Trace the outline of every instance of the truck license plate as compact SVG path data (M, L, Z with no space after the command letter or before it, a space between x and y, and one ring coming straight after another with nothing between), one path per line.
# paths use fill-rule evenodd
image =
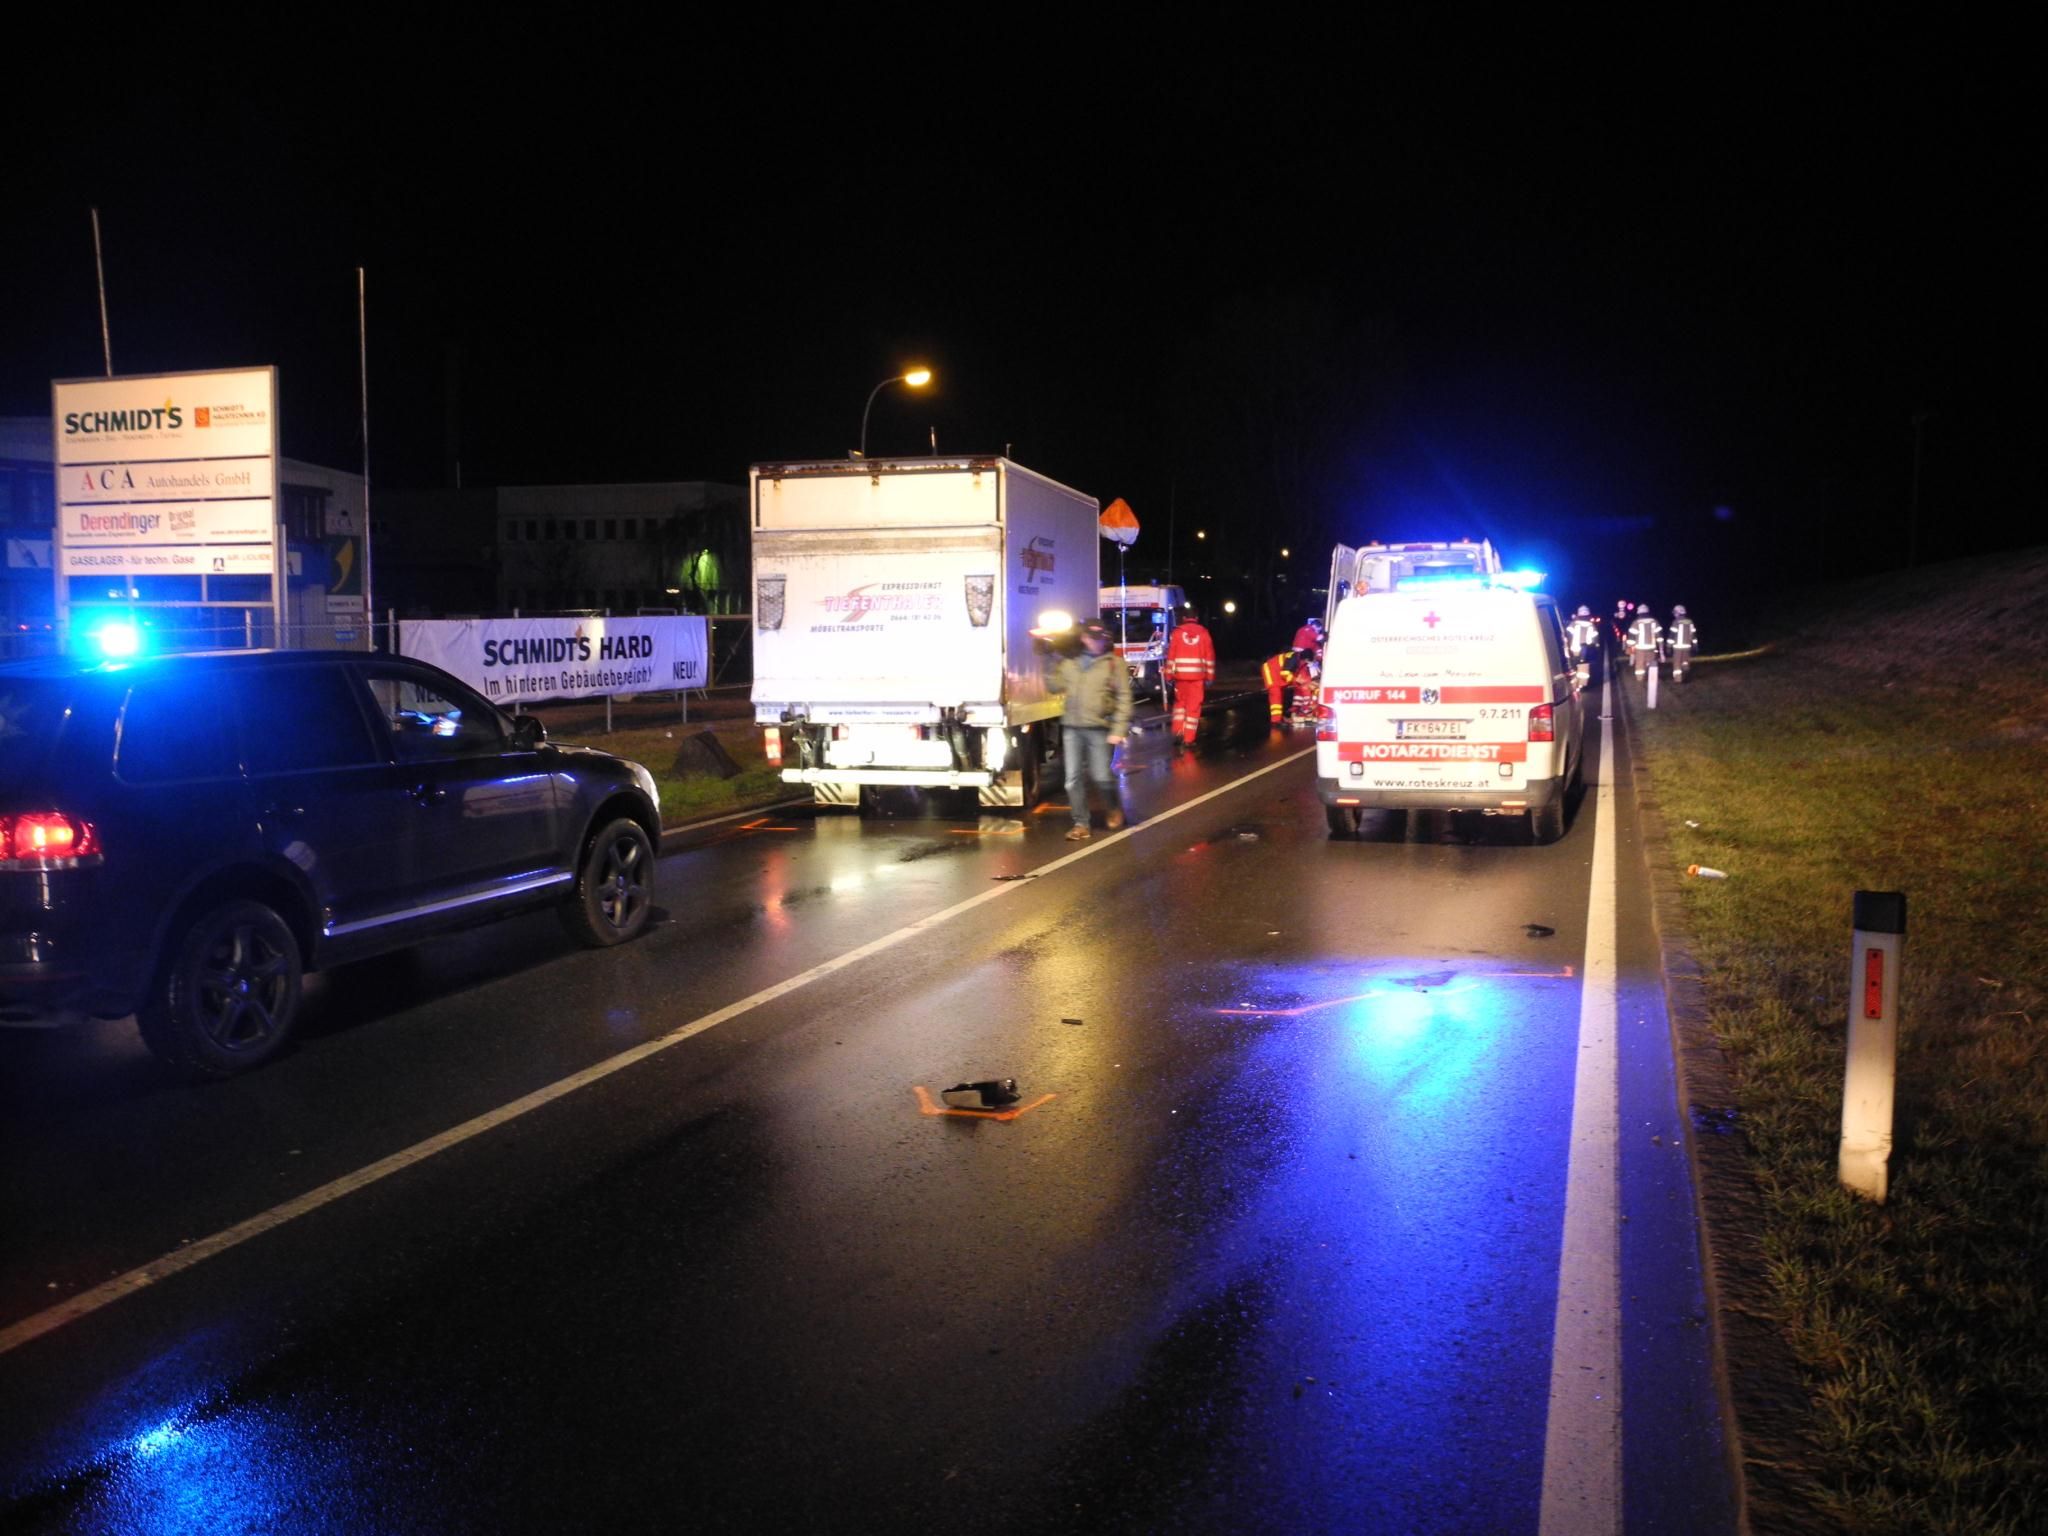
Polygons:
M1464 739L1467 721L1459 720L1428 719L1424 720L1399 720L1395 722L1397 739Z

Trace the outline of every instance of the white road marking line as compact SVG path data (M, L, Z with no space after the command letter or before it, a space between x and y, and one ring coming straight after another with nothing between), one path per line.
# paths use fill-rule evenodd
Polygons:
M1602 734L1565 1206L1546 1427L1539 1536L1619 1536L1622 1516L1617 990L1612 678L1604 684Z
M544 1087L163 1256L0 1329L1 1355L370 1185L563 1098L722 1024L1021 889L1027 882L1003 883L858 947ZM1312 746L1049 862L1034 872L1047 876L1312 754Z

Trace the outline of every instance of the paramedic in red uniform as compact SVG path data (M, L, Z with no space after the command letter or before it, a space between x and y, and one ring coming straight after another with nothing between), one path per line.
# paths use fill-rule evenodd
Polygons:
M1192 746L1195 742L1206 687L1216 676L1216 659L1212 636L1202 624L1192 606L1184 611L1182 620L1169 637L1165 662L1166 675L1172 687L1172 734L1177 745Z
M1322 646L1322 626L1320 618L1311 614L1297 631L1293 640L1292 651L1307 651L1313 654L1319 654Z
M1269 720L1273 726L1281 725L1285 719L1286 692L1294 677L1294 651L1284 651L1267 659L1262 666L1262 679L1269 701Z

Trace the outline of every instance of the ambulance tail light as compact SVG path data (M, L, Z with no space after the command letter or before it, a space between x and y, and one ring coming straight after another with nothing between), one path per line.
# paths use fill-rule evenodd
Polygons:
M1527 739L1532 742L1551 742L1555 740L1555 729L1553 705L1545 703L1532 710L1529 718Z
M41 871L89 866L103 863L99 840L93 824L61 812L52 810L0 817L0 869Z
M775 726L764 727L764 752L767 765L771 767L780 767L782 760L782 744L780 728Z
M1317 709L1315 738L1318 742L1338 740L1338 734L1335 708L1328 704L1319 704Z

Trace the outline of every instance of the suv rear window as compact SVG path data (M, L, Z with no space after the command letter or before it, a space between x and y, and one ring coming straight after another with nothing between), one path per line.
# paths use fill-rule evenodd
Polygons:
M130 692L122 713L117 750L117 773L131 785L236 777L240 770L238 748L217 677L189 674L157 676L140 683Z
M88 757L96 740L101 754L108 754L109 703L104 691L70 678L29 677L0 677L0 792L12 793L66 777L65 764L57 759ZM105 774L108 757L100 755L97 772Z
M383 762L351 680L337 665L248 669L236 680L241 691L244 758L251 776L355 767Z

